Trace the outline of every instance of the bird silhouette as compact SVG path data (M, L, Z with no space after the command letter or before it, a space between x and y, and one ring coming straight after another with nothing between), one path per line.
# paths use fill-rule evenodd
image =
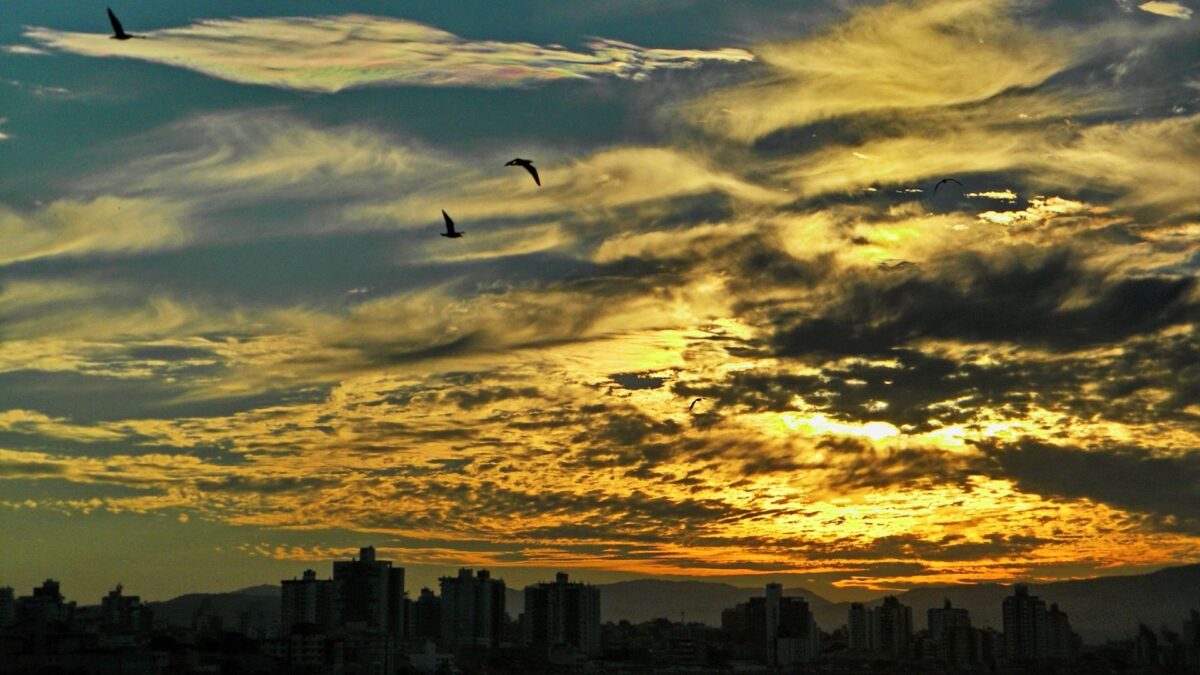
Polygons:
M444 218L446 227L446 232L440 233L442 237L453 238L461 238L464 234L460 231L456 231L454 227L454 222L448 214L442 209L442 214Z
M953 178L944 178L938 182L935 186L933 190L933 194L936 195L938 189L943 184L952 182L956 184L961 187L964 185L961 182Z
M695 398L691 403L688 408L689 412L691 412L696 404L701 401L705 399L702 398Z
M107 13L115 35L110 36L110 39L122 40L127 40L133 38L143 38L146 36L125 33L122 25L116 16L110 8L107 8Z
M537 169L532 165L533 160L519 158L515 158L504 165L507 166L520 166L525 168L531 175L535 181L535 182L540 188L540 179Z

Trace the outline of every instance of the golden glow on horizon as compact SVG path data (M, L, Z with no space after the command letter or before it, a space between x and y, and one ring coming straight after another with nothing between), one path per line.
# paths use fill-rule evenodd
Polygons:
M658 575L822 574L837 588L889 589L920 584L1009 580L1200 560L1200 532L1187 487L1137 489L1195 460L1200 431L1195 422L1196 261L1200 251L1200 114L1120 118L1125 102L1089 83L1057 84L1054 77L1098 60L1085 40L1019 22L1009 1L930 0L865 7L810 37L756 47L752 74L663 111L695 135L591 150L546 149L540 189L523 172L491 173L476 157L443 155L360 125L325 129L272 109L186 118L144 140L167 147L80 183L105 194L19 209L0 205L0 268L14 272L0 284L0 373L19 386L34 372L97 404L66 415L30 384L30 403L0 410L0 480L55 487L36 497L0 495L0 508L14 512L165 514L180 525L217 524L280 537L241 545L237 555L310 562L351 553L333 533L380 541L380 552L406 564L549 567ZM243 294L151 286L133 274L55 275L53 265L238 246L339 236L387 259L379 285L329 275L279 301ZM167 42L134 45L141 57L231 79L322 92L405 77L394 69L308 69L303 47L292 44L278 82L247 42L227 62L204 41L226 29L254 39L272 19L205 22L170 34L190 48L182 58L161 54ZM539 58L566 60L554 77L631 76L625 60L645 54L644 71L751 58L739 50L649 50L611 42L594 55L522 43L489 43L469 76L486 77L513 52L522 60L504 73L537 80ZM410 31L440 46L461 39L423 25L337 17L287 24L290 37L347 30ZM39 42L76 53L111 55L99 37L32 30ZM277 205L313 211L294 221L233 228L223 219ZM448 203L468 233L460 247L434 241L429 218ZM934 181L954 174L981 183L932 195ZM1124 23L1093 32L1128 40ZM846 132L827 141L823 124ZM50 271L21 277L36 262Z

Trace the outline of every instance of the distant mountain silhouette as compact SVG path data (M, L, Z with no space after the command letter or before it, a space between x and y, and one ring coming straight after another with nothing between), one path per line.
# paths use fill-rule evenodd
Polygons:
M1133 636L1140 622L1155 628L1165 625L1177 631L1189 608L1200 609L1200 564L1168 568L1145 575L1106 577L1029 585L1031 592L1049 603L1056 603L1069 615L1072 626L1090 645ZM663 617L677 622L682 611L687 620L719 626L721 611L763 593L763 587L745 588L714 582L644 579L597 585L601 592L602 620L641 622ZM279 621L280 586L259 585L227 593L185 595L163 602L151 602L157 619L169 625L190 627L198 614L219 615L227 627L236 627L243 613L249 612L256 626L261 620L270 625ZM956 606L969 609L974 626L1001 629L1001 602L1013 589L1000 583L957 586L924 587L896 594L900 601L912 607L914 630L926 629L926 611L949 599ZM804 588L788 588L784 595L805 597L823 631L832 631L845 623L850 603L833 603ZM507 588L506 609L513 618L523 611L523 590ZM882 597L865 605L872 606L881 602Z
M1029 585L1030 591L1049 604L1056 603L1069 617L1072 627L1086 642L1094 644L1108 640L1130 638L1136 633L1138 623L1144 623L1156 629L1164 624L1177 632L1189 609L1200 609L1200 564L1168 568L1144 575L1104 577ZM940 605L944 599L969 610L974 626L1002 629L1001 601L1013 592L1011 586L980 584L982 585L918 588L897 595L901 602L913 607L913 629L923 629L927 626L926 611ZM840 619L827 625L818 613L817 621L826 631L845 622L849 603L838 603L834 607Z
M1177 631L1189 608L1200 609L1200 564L1165 569L1145 575L1105 577L1030 585L1030 590L1048 603L1056 603L1069 615L1072 626L1090 644L1133 636L1140 622L1156 628L1164 624ZM763 593L763 588L740 588L721 583L668 581L651 579L598 585L601 590L602 621L627 620L637 622L658 618L678 619L682 610L688 620L719 626L721 610ZM1012 594L1012 586L996 584L919 588L896 594L903 603L912 607L914 631L927 628L927 609L941 606L944 599L969 610L974 626L1002 629L1001 604L1004 597ZM850 602L833 603L805 589L787 588L784 595L805 597L820 627L829 632L846 623ZM518 590L507 597L510 614L517 615L523 603ZM864 604L871 606L880 604L882 597Z
M615 621L626 620L635 623L661 618L678 621L682 611L686 620L719 626L721 611L763 593L763 588L742 588L723 583L694 581L672 581L652 579L644 579L596 585L601 591L601 621ZM837 605L805 589L790 588L785 590L785 595L804 597L820 620L820 612ZM515 617L523 608L523 597L521 589L507 589L506 610Z
M226 593L230 595L269 596L278 600L281 593L281 588L279 585L265 584L253 586L233 591Z
M219 616L225 628L237 628L243 614L248 612L253 626L268 626L278 625L280 619L281 587L272 585L260 585L224 593L199 593L182 595L167 601L146 603L153 608L155 620L169 626L192 627L197 618L203 616Z

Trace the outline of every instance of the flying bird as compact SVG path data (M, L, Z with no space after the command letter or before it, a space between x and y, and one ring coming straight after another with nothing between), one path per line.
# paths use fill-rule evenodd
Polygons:
M688 411L691 412L696 404L701 401L705 399L702 398L697 398L693 400L689 406Z
M448 214L442 209L442 214L444 218L446 227L446 233L441 233L441 236L449 238L462 238L463 233L454 229L454 222Z
M122 40L127 40L133 38L143 38L146 36L125 33L122 25L116 16L110 8L107 8L107 13L115 35L110 36L110 39Z
M961 187L964 185L961 182L953 178L944 178L938 182L935 186L933 190L933 194L936 195L938 188L943 184L952 182L956 184Z
M525 168L531 175L535 181L535 182L540 188L540 179L537 170L532 164L533 160L519 158L515 158L504 165L507 166L520 166Z

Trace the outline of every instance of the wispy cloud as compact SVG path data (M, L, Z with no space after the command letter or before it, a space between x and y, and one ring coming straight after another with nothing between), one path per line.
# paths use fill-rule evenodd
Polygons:
M26 45L5 45L0 47L0 51L11 54L28 55L49 55L47 51Z
M401 19L359 15L314 18L255 18L203 21L190 26L149 32L150 39L117 43L103 35L62 32L40 27L27 29L24 35L47 47L90 56L134 58L186 68L231 81L326 93L353 87L375 85L402 85L498 88L527 86L541 82L608 76L639 80L657 70L695 67L706 62L740 63L753 60L753 55L741 49L695 50L645 48L617 40L595 39L588 43L589 51L579 52L556 46L542 46L530 43L467 39L433 27Z
M190 238L181 223L181 210L160 201L102 197L89 201L57 201L24 213L0 205L0 237L7 243L0 255L0 266L15 262L55 256L76 256L89 253L107 253L114 254L157 249L181 245Z
M747 141L789 127L860 112L956 105L982 101L1010 89L1038 85L1071 62L1070 50L1065 43L1019 27L1007 14L1012 3L1002 0L926 0L916 3L891 3L859 9L849 20L808 39L757 46L754 51L769 73L765 78L703 97L690 108L689 115L714 132Z
M1191 18L1193 10L1179 3L1159 0L1153 0L1141 4L1137 7L1145 12L1173 18L1186 20Z

